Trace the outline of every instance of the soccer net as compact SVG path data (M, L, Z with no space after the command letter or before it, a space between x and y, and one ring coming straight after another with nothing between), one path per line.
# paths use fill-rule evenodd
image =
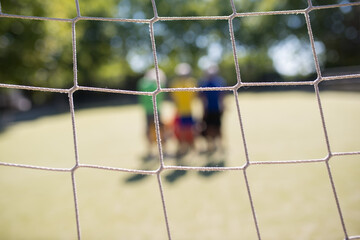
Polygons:
M0 83L0 88L16 89L57 93L64 93L68 95L72 122L72 131L76 162L72 168L58 168L9 163L0 160L0 166L34 169L46 171L65 172L71 173L71 177L76 219L77 238L81 240L81 224L79 216L79 206L77 192L76 170L83 168L92 168L156 176L161 200L168 238L172 239L171 223L168 217L167 204L161 175L166 170L219 171L237 171L243 174L251 209L253 221L258 239L262 239L262 231L258 221L256 204L254 204L248 174L248 168L253 165L302 164L317 162L326 165L328 178L336 204L338 214L345 239L360 239L360 236L352 236L348 233L341 205L338 198L337 189L335 185L332 171L329 164L330 159L337 156L354 155L360 155L360 151L350 152L333 152L331 146L328 135L326 118L324 116L319 87L319 83L337 80L360 78L360 74L340 74L328 76L324 76L321 69L309 15L312 11L353 6L360 6L360 2L315 6L308 0L308 7L304 9L257 12L239 12L235 5L234 0L229 0L232 8L233 14L226 16L180 16L176 17L166 16L159 16L155 0L151 1L154 17L150 19L136 19L93 17L83 16L80 7L79 0L75 0L77 16L71 19L8 14L2 11L0 6L0 18L23 19L46 21L57 21L71 23L72 29L73 86L67 89L39 87L23 85ZM221 91L233 93L236 108L238 124L241 130L242 144L245 151L246 161L242 166L226 167L201 167L168 165L164 160L164 156L158 110L156 99L159 94L177 91ZM74 94L78 91L91 91L95 92L151 96L154 110L157 145L159 156L159 164L157 170L144 170L120 168L86 164L80 163L78 154L77 125L74 107ZM320 159L312 159L277 161L252 161L248 153L246 130L243 124L243 118L238 98L239 89L246 87L262 87L265 86L310 86L314 89L321 118L322 128L327 149L327 156ZM157 90L153 92L146 92L83 86L78 83L78 69L77 48L79 44L76 37L77 32L76 28L78 21L132 22L148 24L152 51L156 72ZM209 88L192 87L188 88L163 88L160 81L158 57L154 31L154 24L158 22L179 21L215 21L220 20L228 22L230 38L236 74L236 84L232 86ZM266 15L299 15L304 17L306 23L307 33L310 40L311 49L317 77L311 81L294 81L276 82L272 81L262 82L246 82L242 81L241 67L239 67L237 46L235 40L233 21L239 18L251 16L263 16Z

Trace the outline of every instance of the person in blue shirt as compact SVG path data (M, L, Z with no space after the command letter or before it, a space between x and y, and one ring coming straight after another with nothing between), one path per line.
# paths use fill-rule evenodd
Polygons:
M199 96L202 102L203 108L203 116L201 124L201 134L205 137L207 144L207 149L208 153L214 152L217 148L218 143L221 147L221 139L222 135L221 130L221 125L223 110L224 110L223 103L223 98L224 92L222 91L213 90L209 91L200 91ZM224 80L218 73L218 66L214 65L205 70L205 76L200 82L199 87L213 88L221 87L225 86Z

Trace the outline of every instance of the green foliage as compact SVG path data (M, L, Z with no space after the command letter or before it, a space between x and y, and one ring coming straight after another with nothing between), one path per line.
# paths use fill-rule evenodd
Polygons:
M20 0L22 1L14 0L7 0L5 1L1 1L1 6L3 14L4 13L21 15L30 16L36 16L58 18L71 18L76 17L76 9L75 2L72 0L53 1L49 0Z
M72 79L71 63L72 59L71 42L71 27L69 23L45 21L19 20L7 19L1 18L0 32L2 32L1 39L0 57L2 64L2 70L0 73L0 79L5 83L42 86L47 87L59 87L70 86L68 81Z
M326 65L329 67L343 67L347 66L360 65L358 54L360 51L360 22L359 18L360 14L360 6L355 7L345 8L339 8L316 11L309 13L312 20L312 27L314 30L314 35L316 40L323 41L328 50L326 53Z
M68 88L73 85L73 63L71 22L29 20L9 18L0 18L0 57L1 65L0 78L2 83L47 87ZM76 24L78 79L80 85L99 87L130 89L148 68L153 67L154 62L148 24L102 21L91 21L79 20ZM227 20L178 20L176 21L159 21L154 24L156 51L159 64L170 80L174 77L174 67L181 62L187 62L192 66L195 77L200 79L204 68L211 63L218 63L221 71L229 86L236 83L235 65L229 31L229 24ZM256 16L234 18L233 23L236 46L242 81L262 81L269 75L276 76L279 81L288 78L274 69L274 56L270 56L269 49L280 44L290 36L306 43L311 54L307 27L304 15L293 15ZM360 7L340 8L312 11L310 15L315 39L323 47L322 52L326 52L326 56L322 58L322 67L352 66L360 64L356 52L359 52L359 23L357 19ZM81 16L120 18L150 19L155 16L151 0L110 0L106 1L88 0L79 0ZM171 16L224 16L231 15L233 11L229 1L215 0L176 0L172 1L156 0L156 8L160 17ZM2 13L70 19L77 16L75 2L71 0L56 1L32 0L10 0L2 2ZM307 1L286 1L234 0L236 12L302 9L307 8ZM291 78L299 81L299 76L295 75Z
M229 15L233 13L231 8L230 1L214 0L194 0L190 1L176 0L172 1L162 0L158 0L156 3L159 16L208 16L208 15L212 16Z

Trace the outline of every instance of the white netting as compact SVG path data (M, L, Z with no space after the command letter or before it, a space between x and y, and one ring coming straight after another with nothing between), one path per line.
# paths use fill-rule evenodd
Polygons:
M161 173L165 170L225 171L242 171L245 181L253 218L258 238L261 239L261 228L259 227L256 212L256 207L253 203L250 185L247 175L247 169L250 165L269 164L299 164L313 162L321 162L325 164L335 200L345 239L360 239L360 236L349 236L343 215L342 209L338 199L337 191L329 164L329 159L335 156L354 155L359 155L360 151L354 152L332 152L328 135L318 86L321 82L334 80L360 78L360 74L337 75L331 76L323 76L315 48L315 43L310 20L309 13L314 10L336 8L348 6L360 6L360 2L318 6L313 6L311 0L308 1L308 7L304 9L288 10L282 11L250 12L238 13L233 0L230 0L233 12L230 16L168 17L159 17L157 12L155 0L151 0L154 13L153 19L131 19L92 17L81 16L79 1L75 0L77 13L76 17L72 19L66 19L8 14L2 12L0 6L0 17L4 18L27 19L45 21L55 21L70 22L72 26L73 79L73 86L68 89L51 88L6 84L0 83L0 88L7 88L68 94L72 121L73 138L74 142L76 164L71 168L62 168L42 167L29 165L0 162L0 165L22 168L38 169L48 171L70 172L72 177L72 185L76 217L78 239L81 239L81 224L79 218L79 210L77 196L77 189L75 176L75 172L80 168L92 168L132 173L137 174L156 175L160 192L168 237L171 240L172 232L170 231L166 201L164 195L164 190L161 177ZM246 158L246 162L243 166L231 167L203 167L181 166L172 166L164 164L164 158L159 123L159 119L157 105L155 104L157 95L164 92L185 91L213 91L215 90L232 92L235 98L238 118L241 131ZM77 129L74 108L74 103L73 94L79 90L109 93L116 93L136 95L145 95L152 96L156 127L157 143L160 159L158 169L153 171L130 169L83 164L79 162L78 151ZM305 86L313 86L317 97L318 108L321 116L323 130L328 153L327 157L320 159L312 159L281 161L252 162L249 157L245 132L242 119L238 97L238 90L243 87L260 86ZM157 90L153 92L146 92L112 89L98 88L78 85L76 23L81 20L124 22L131 22L144 23L149 25L152 50L157 77ZM177 21L184 20L188 21L197 20L227 20L229 25L229 36L231 41L237 79L237 83L233 86L214 88L162 88L160 84L159 75L159 67L154 32L154 23L164 21ZM282 82L242 82L235 41L233 26L233 19L249 16L272 15L284 15L286 14L302 14L305 18L309 37L317 74L317 78L312 81Z

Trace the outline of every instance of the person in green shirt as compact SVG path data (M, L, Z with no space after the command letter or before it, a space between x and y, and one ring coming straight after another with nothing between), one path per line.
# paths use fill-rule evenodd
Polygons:
M154 111L152 99L152 96L146 95L139 95L139 102L144 110L146 122L146 137L148 144L148 152L144 159L145 160L149 160L157 156L153 152L155 148L156 144L156 136L154 118ZM144 76L140 79L137 85L137 90L144 92L152 92L158 89L156 78L156 70L153 68L146 72ZM164 98L164 94L158 94L156 97L156 102L159 115L160 113L160 109ZM166 77L162 70L159 69L159 76L161 85L165 85ZM162 124L159 119L160 128L162 128Z

